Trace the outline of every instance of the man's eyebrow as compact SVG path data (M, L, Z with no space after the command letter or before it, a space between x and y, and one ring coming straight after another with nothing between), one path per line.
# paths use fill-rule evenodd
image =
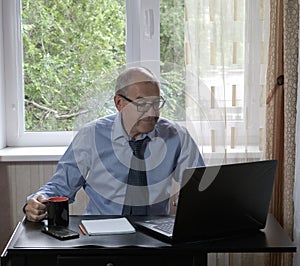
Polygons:
M135 99L141 99L154 98L159 98L159 96L139 96Z
M141 100L139 99L146 100L147 100L147 96L138 96L138 97L134 99L136 100Z

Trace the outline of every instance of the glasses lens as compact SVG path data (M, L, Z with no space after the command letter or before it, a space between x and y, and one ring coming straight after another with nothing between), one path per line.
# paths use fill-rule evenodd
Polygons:
M158 101L153 102L153 107L155 110L159 110L162 106L162 102L160 100Z
M160 98L160 99L152 101L153 102L137 101L135 103L137 107L137 111L142 112L147 112L151 107L156 111L162 108L163 107L165 102L163 98Z
M151 103L143 102L141 103L137 103L137 110L140 112L146 112L150 109L152 105Z

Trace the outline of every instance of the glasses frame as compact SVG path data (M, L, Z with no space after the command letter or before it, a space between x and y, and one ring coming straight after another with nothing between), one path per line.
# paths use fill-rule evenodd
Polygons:
M139 108L142 108L141 105L134 100L132 100L121 94L116 94L125 100L131 103L137 107L137 111L139 112L143 112L143 113L148 111L151 107L156 111L157 111L163 108L164 105L166 101L162 96L159 96L159 103L160 103L158 108L155 108L154 102L150 103L151 102L144 102L147 103L149 106L150 107L146 110L139 110Z

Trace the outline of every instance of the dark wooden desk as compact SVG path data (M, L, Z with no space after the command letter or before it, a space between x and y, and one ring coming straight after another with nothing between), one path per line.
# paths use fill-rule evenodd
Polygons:
M207 265L207 257L208 253L228 252L238 253L243 252L296 252L296 246L290 239L273 216L269 214L266 227L263 231L248 235L226 239L201 243L183 244L172 245L161 241L139 231L133 234L98 236L92 236L82 235L78 226L83 217L81 216L71 216L69 228L79 232L81 238L72 240L60 241L53 238L40 232L42 224L29 222L25 220L19 223L1 256L1 265L24 266L24 265L33 266L41 265L46 266L51 265L68 266L66 265L79 266L86 265L90 266L97 265L113 266L122 265L141 265L145 266L150 265L170 265L174 266L179 265ZM97 218L92 216L87 216L91 218Z

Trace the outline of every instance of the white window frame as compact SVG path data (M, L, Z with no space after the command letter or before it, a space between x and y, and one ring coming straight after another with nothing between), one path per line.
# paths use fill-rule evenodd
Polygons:
M1 18L0 23L0 148L2 148L6 146L6 128L5 124L6 120L5 113L5 100L4 81L4 67L3 60L4 62L3 42L3 21ZM2 4L0 4L0 14L2 14L3 13Z
M76 132L70 131L46 132L24 132L24 102L22 68L22 41L20 29L21 18L20 9L20 0L1 0L2 4L1 9L2 18L0 26L2 33L0 41L0 135L0 148L7 147L15 147L58 146L68 146ZM126 55L127 65L132 65L141 64L149 68L159 76L160 70L159 15L160 5L160 0L125 0L126 4L127 25L126 32ZM153 21L151 19L150 13L152 13Z
M25 132L24 117L24 102L22 66L22 56L21 15L21 0L2 0L3 56L2 63L4 67L3 75L4 77L4 84L2 90L5 95L5 112L6 122L0 120L6 130L0 134L3 143L0 147L9 146L13 147L28 146L61 146L68 145L73 138L76 132L70 131L44 132ZM127 64L132 65L141 64L151 69L156 73L159 74L160 51L159 46L159 8L160 0L126 0L127 23L126 36L126 50ZM149 18L148 13L154 15ZM0 109L2 116L4 111Z

